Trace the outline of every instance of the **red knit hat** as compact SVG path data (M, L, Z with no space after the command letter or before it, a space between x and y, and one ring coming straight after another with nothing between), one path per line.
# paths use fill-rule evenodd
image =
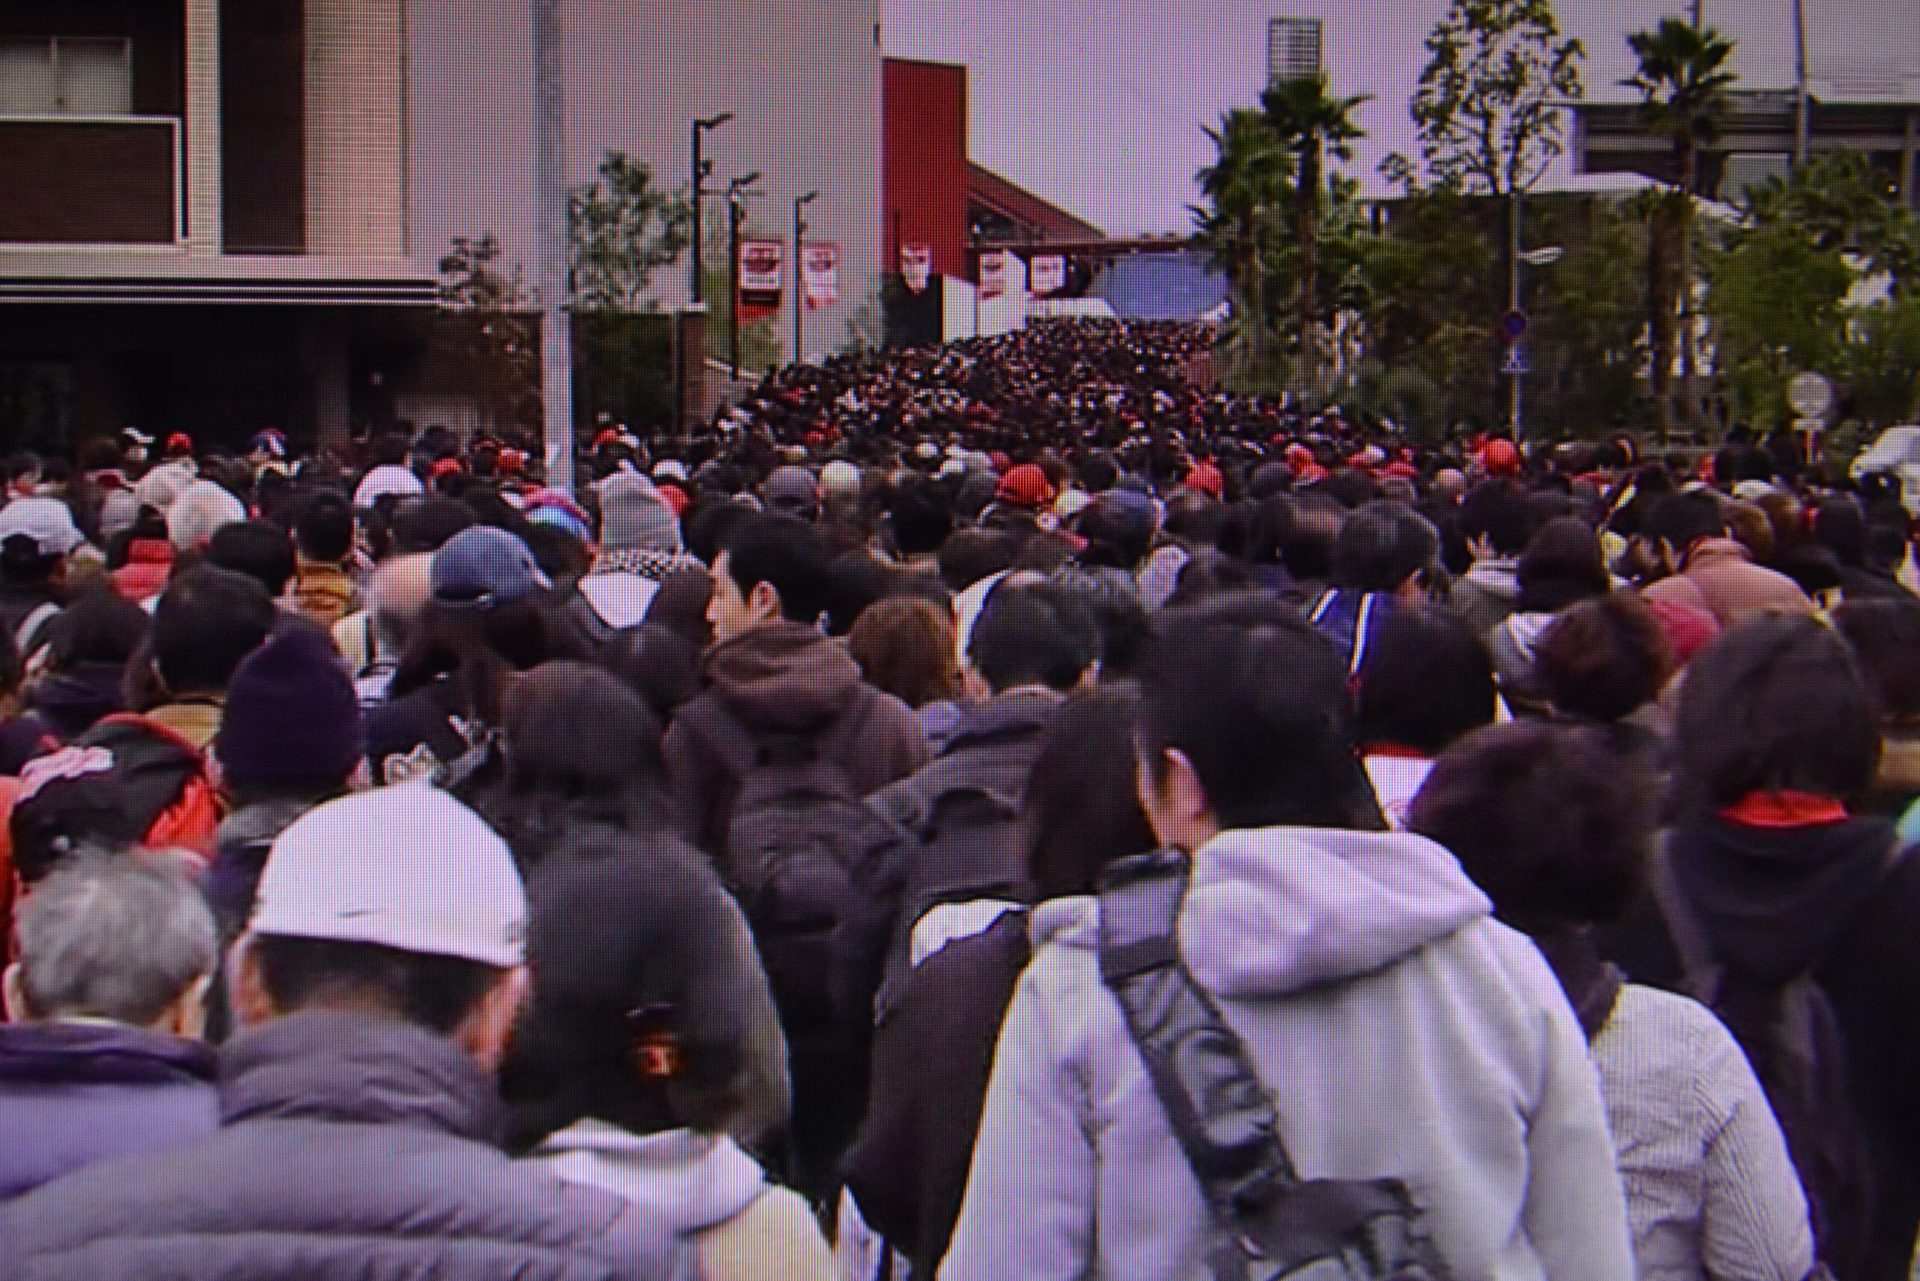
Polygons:
M1521 469L1521 459L1518 449L1512 441L1501 439L1488 441L1482 456L1482 463L1490 476L1505 477L1517 475Z
M1183 483L1185 487L1201 492L1219 500L1224 494L1224 475L1213 462L1203 461L1194 465L1188 473Z
M1055 497L1054 488L1044 472L1037 464L1023 463L1010 468L1000 480L996 495L1000 501L1024 507L1039 507L1050 503Z

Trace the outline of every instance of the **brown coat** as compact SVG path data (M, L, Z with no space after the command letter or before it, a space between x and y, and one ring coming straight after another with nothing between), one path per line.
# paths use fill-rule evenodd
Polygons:
M782 621L762 626L709 650L704 666L708 689L678 712L663 746L672 793L696 843L711 855L724 844L726 818L740 781L693 729L718 704L754 734L790 734L813 738L818 758L841 767L855 796L865 796L921 768L931 755L917 717L903 702L864 683L857 665L838 642L803 624Z
M1708 610L1724 628L1730 628L1762 612L1814 613L1815 605L1796 584L1784 575L1753 563L1745 547L1732 539L1716 538L1700 541L1687 554L1680 573L1643 588L1643 595L1651 602L1666 601Z

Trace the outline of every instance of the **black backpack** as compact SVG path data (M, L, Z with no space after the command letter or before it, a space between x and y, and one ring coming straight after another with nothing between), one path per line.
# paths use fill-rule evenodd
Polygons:
M1655 854L1652 883L1655 899L1682 962L1684 991L1719 1015L1745 1051L1777 1119L1805 1193L1814 1237L1821 1259L1842 1276L1854 1275L1867 1250L1866 1227L1873 1222L1876 1193L1872 1149L1854 1105L1847 1043L1831 1001L1813 974L1825 958L1816 957L1807 969L1776 985L1751 982L1719 961L1678 880L1668 845ZM1897 838L1890 845L1879 873L1883 884L1907 851Z
M932 910L944 904L991 898L1025 902L1027 891L1018 802L985 787L965 785L948 788L928 798L919 820L908 824L913 845L903 863L899 909L886 959L884 978L877 1001L876 1015L883 1018L912 969L912 937L915 926Z
M1190 865L1183 853L1165 851L1116 861L1105 874L1100 893L1099 960L1103 982L1114 993L1162 1108L1201 1186L1209 1211L1208 1271L1213 1281L1449 1281L1451 1274L1425 1230L1422 1213L1401 1180L1302 1180L1294 1169L1278 1130L1278 1117L1243 1045L1206 992L1192 979L1179 955L1174 926L1189 883Z
M755 734L716 701L685 719L691 733L724 762L736 782L720 848L711 852L723 881L737 898L750 925L791 1041L802 1041L838 1031L864 1042L871 1030L873 1000L898 904L910 836L864 803L838 764L820 757L818 735Z

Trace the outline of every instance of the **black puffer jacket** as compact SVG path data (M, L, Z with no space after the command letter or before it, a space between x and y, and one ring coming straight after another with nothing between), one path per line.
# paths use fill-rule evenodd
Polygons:
M221 1057L222 1130L202 1141L159 1155L106 1162L61 1179L0 1209L0 1278L120 1281L157 1277L277 1281L401 1277L680 1281L692 1276L690 1255L668 1231L616 1196L565 1184L511 1161L487 1143L497 1116L492 1087L476 1065L452 1042L396 1020L311 1012L282 1019L235 1041Z

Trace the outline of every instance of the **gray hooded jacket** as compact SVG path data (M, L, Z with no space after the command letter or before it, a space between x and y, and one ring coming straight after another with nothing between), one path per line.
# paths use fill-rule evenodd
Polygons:
M1410 1187L1455 1275L1497 1281L1623 1281L1634 1273L1620 1180L1587 1044L1552 972L1529 940L1490 919L1488 902L1443 848L1414 835L1282 828L1227 832L1201 847L1177 930L1181 952L1196 981L1215 996L1273 1094L1287 1148L1305 1178L1401 1178ZM941 1280L1090 1277L1150 1281L1204 1279L1205 1213L1199 1187L1156 1099L1115 1001L1098 976L1097 901L1083 897L1042 904L1033 923L1037 951L1006 1016L962 1212Z

